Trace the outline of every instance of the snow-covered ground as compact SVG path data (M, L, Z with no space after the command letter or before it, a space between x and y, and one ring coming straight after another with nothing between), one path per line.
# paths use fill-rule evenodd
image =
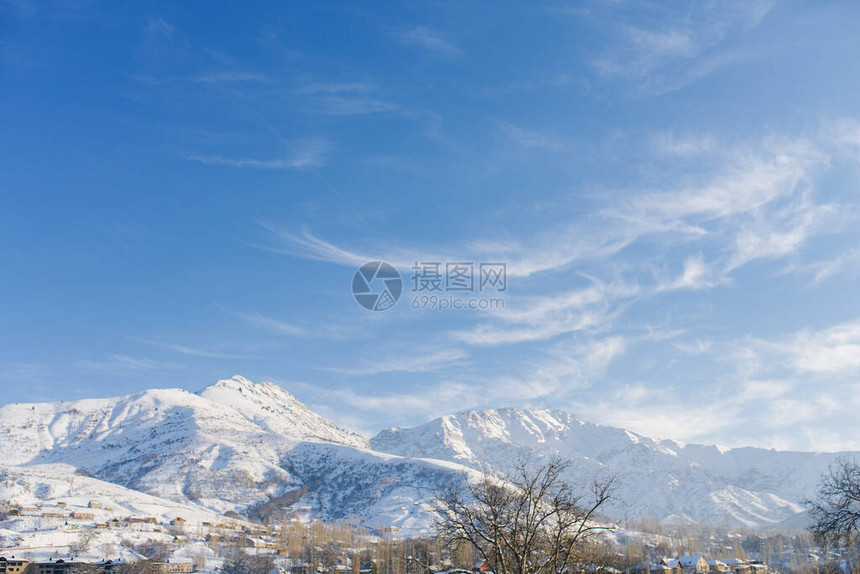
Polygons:
M135 559L139 557L129 543L140 544L148 540L167 543L206 536L203 531L221 525L223 530L238 532L249 525L246 521L228 519L198 505L171 501L77 474L74 467L62 464L6 466L0 468L0 498L7 506L19 509L20 515L9 516L0 532L0 552L11 550L20 558L43 560L56 557L67 558L74 557L89 561L104 559ZM171 524L180 517L185 523Z

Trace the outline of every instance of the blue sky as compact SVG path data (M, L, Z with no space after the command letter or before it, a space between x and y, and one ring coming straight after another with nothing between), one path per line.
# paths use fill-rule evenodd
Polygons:
M277 382L333 420L368 433L387 426L417 424L442 413L487 406L553 406L594 421L681 440L819 450L860 449L860 233L858 229L860 122L857 3L749 2L660 3L616 1L485 3L236 3L205 11L170 3L31 2L18 0L0 4L0 174L0 402L42 401L125 394L151 387L198 388L234 374ZM509 279L502 310L413 310L408 269L417 261L504 261ZM369 313L354 301L349 288L357 266L377 258L396 265L408 287L396 307Z

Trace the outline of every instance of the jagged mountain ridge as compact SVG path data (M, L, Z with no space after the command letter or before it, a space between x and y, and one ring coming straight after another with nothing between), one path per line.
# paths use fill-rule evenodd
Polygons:
M0 408L0 459L3 465L69 465L93 477L168 500L191 503L222 513L232 510L250 515L263 506L270 512L294 512L303 517L338 519L352 515L363 517L370 524L382 523L421 528L431 520L420 489L461 479L468 470L455 464L412 460L372 452L365 438L335 425L315 413L282 388L271 383L256 384L238 376L212 385L195 394L179 389L156 389L110 399L90 399L71 402L7 405ZM348 482L339 477L360 475L359 469L373 469L377 479ZM427 484L415 484L414 477L419 475Z
M506 408L463 412L438 418L417 427L384 430L370 441L372 448L405 456L426 457L448 460L478 469L483 468L505 471L519 457L538 458L557 455L572 461L571 478L584 481L595 476L616 478L616 502L611 510L613 516L637 519L645 516L669 521L756 526L777 525L803 512L803 501L813 495L821 473L839 456L851 456L857 453L814 453L779 451L748 447L732 449L652 439L628 430L589 423L563 411L543 409L522 409Z
M0 458L4 466L69 465L93 477L168 500L194 504L219 513L232 510L259 518L271 513L289 513L306 518L336 519L359 515L370 526L395 525L416 533L430 526L432 491L483 471L504 472L517 457L564 456L572 461L571 479L587 484L595 477L617 477L617 504L608 510L614 518L654 517L662 520L769 526L796 519L822 472L838 455L783 452L751 448L730 449L653 439L622 429L585 422L564 411L540 409L492 409L447 415L413 428L384 430L370 441L335 425L315 413L282 388L271 383L255 384L239 376L213 384L197 393L176 389L150 390L122 397L55 403L5 405L0 408Z

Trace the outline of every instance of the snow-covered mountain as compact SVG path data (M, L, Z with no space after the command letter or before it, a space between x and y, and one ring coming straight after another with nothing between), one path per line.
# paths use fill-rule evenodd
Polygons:
M12 404L0 408L0 459L3 465L68 465L79 473L171 501L193 504L221 513L232 511L254 516L297 513L310 518L337 519L353 516L363 517L369 525L394 524L406 528L427 526L431 520L426 491L441 484L462 479L467 469L451 463L414 460L372 452L365 438L337 426L312 411L280 387L271 383L255 384L239 376L213 384L196 394L177 389L150 390L117 398L34 404Z
M818 477L838 455L776 451L751 448L727 449L651 439L623 429L591 424L562 411L506 409L471 411L442 417L416 427L383 431L370 441L325 420L276 384L256 384L239 376L213 384L197 393L176 389L151 390L115 398L39 404L14 404L0 407L0 471L19 474L41 468L62 469L128 490L129 501L143 493L164 501L220 514L233 511L256 520L279 514L330 520L353 516L362 518L367 526L393 525L414 533L430 527L432 493L445 485L479 476L481 471L505 472L517 458L559 455L572 461L570 478L587 485L594 477L616 477L616 504L608 510L614 518L654 517L662 520L760 526L796 523L804 500L813 494Z
M803 512L803 501L812 496L821 474L838 456L854 456L859 453L830 454L780 451L755 448L724 448L651 439L630 431L586 422L566 412L554 410L510 408L463 412L438 418L420 426L382 431L370 441L373 449L401 455L449 460L477 469L489 468L504 473L518 457L540 458L556 454L571 461L571 479L587 481L594 477L616 477L616 500L610 512L616 517L632 518L651 517L670 522L694 522L755 526L775 526Z

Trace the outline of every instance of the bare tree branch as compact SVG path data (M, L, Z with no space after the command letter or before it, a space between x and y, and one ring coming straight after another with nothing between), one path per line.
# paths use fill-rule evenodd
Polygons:
M452 488L437 497L440 537L452 543L470 544L496 574L557 574L575 569L578 558L577 549L596 539L600 533L613 528L595 520L599 509L609 500L613 484L611 480L602 483L595 481L592 487L592 500L580 494L563 478L569 465L556 457L536 468L524 460L518 460L512 473L499 480L486 473L478 483L469 483L463 488Z
M816 499L806 502L813 521L810 531L821 541L836 543L854 541L860 530L860 466L854 461L839 459L821 479Z

